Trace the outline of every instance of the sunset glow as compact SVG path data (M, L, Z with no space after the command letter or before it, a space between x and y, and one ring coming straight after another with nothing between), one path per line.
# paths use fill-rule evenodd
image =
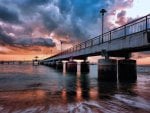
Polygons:
M99 14L99 9L103 8L107 9L105 24L105 31L107 31L125 24L130 21L137 18L148 14L150 11L149 5L150 1L146 0L104 0L106 1L99 0L93 1L91 0L83 2L81 0L73 1L67 1L63 2L60 0L54 0L50 3L49 0L39 0L37 3L33 0L25 0L21 1L17 0L16 1L4 0L0 0L0 14L1 12L0 19L0 60L30 60L34 58L34 56L38 56L42 59L53 55L61 51L71 47L76 44L83 41L101 34L99 31L101 31L101 17ZM145 58L143 58L141 53L138 63L150 64L150 59L149 55Z

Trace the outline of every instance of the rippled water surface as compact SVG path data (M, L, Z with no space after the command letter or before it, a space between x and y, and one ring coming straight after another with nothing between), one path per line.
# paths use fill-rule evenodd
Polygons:
M137 83L132 84L126 83L122 84L108 83L99 83L97 80L97 65L90 65L90 73L86 74L67 74L69 73L64 74L52 68L44 66L34 66L27 64L28 65L0 65L0 113L149 113L150 111L150 66L138 66L137 68L138 74L138 78Z

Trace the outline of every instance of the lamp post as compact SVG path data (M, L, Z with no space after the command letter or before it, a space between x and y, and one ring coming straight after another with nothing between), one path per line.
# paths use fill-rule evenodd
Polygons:
M61 48L61 53L62 51L62 45L63 41L60 40Z
M103 38L104 26L104 13L108 12L104 9L101 9L100 12L102 16L102 44L103 42Z
M52 56L52 50L51 48L50 53Z

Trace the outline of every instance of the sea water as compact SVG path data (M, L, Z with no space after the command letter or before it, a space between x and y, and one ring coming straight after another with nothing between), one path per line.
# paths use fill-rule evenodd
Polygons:
M150 111L150 66L137 66L137 83L114 83L98 82L97 69L97 65L90 65L90 72L86 74L82 74L78 73L77 74L69 73L64 73L53 68L48 67L40 65L38 66L34 66L29 64L15 65L9 65L5 64L0 66L0 113L149 113Z

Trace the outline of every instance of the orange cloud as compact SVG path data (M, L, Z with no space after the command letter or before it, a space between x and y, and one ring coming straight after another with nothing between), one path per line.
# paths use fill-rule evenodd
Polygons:
M51 56L57 53L58 52L60 52L55 48L57 47L53 47L39 46L28 46L24 47L20 46L19 48L19 46L15 47L16 46L11 46L7 45L7 46L0 47L1 48L0 51L0 60L31 60L36 56L40 56L38 57L42 59L50 56Z

